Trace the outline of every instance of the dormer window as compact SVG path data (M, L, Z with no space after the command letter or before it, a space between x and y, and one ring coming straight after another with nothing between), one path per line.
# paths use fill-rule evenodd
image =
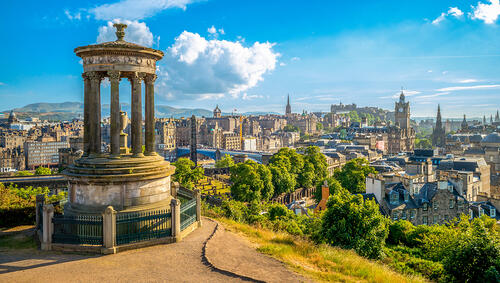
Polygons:
M493 206L491 209L490 207L490 217L495 218L496 216L496 210Z
M484 211L481 207L478 209L479 213L479 217L481 217L484 213Z
M424 203L423 206L423 210L426 211L428 210L428 203Z
M399 200L399 194L396 192L391 192L390 197L390 203L394 205L398 204Z

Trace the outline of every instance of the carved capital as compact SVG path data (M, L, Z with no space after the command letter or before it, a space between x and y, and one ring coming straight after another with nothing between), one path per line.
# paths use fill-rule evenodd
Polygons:
M93 82L99 82L101 81L103 77L100 73L95 71L90 71L92 72L87 72L87 75L89 79Z
M141 81L143 81L146 75L145 73L139 72L135 72L129 77L129 81L134 84L137 83L141 83Z
M154 83L156 80L157 79L157 75L155 74L148 74L144 77L146 78L144 79L146 83L151 84L149 83Z
M120 79L120 71L108 71L107 74L111 82L112 81L118 81L119 83Z
M90 80L90 79L87 73L82 73L81 75L83 80L85 81Z

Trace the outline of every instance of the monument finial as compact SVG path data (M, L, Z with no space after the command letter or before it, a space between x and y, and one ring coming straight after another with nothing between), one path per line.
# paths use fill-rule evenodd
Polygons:
M116 23L112 25L116 28L116 32L117 40L115 41L123 41L125 34L124 29L128 27L126 26L128 25L120 23Z

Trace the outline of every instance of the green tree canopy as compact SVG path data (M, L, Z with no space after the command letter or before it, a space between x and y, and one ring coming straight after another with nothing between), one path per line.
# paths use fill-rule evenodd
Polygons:
M272 175L272 181L274 188L274 197L283 193L288 193L294 191L296 184L296 178L295 174L290 173L286 168L279 165L269 165L269 168Z
M50 168L39 166L41 167L37 167L35 171L35 175L51 175L52 173L51 169Z
M235 164L233 159L229 154L225 154L220 160L216 161L215 166L217 168L229 168L233 166Z
M387 226L387 220L380 214L378 205L372 200L364 200L362 195L354 195L347 192L343 193L337 193L331 196L327 204L327 209L323 216L323 221L320 235L328 244L348 249L354 249L360 255L370 258L380 258L382 254L382 250L388 233Z
M231 192L232 196L235 200L247 202L264 200L268 200L272 197L274 189L272 179L271 171L265 166L250 160L245 161L247 162L237 164L230 169L231 174L230 178L233 184L231 187Z
M288 132L300 132L300 130L297 126L289 124L287 125L283 128L283 131Z
M30 176L34 175L34 173L29 171L17 171L15 174L15 176Z
M173 178L175 181L179 182L181 186L189 189L193 189L196 182L203 178L204 174L204 169L201 167L195 167L194 162L187 158L179 158L175 163L176 169Z
M364 193L366 190L366 176L371 173L375 174L376 172L374 168L370 166L368 160L361 158L357 158L349 161L340 169L335 171L334 175L337 180L341 183L343 187L350 191L352 193Z

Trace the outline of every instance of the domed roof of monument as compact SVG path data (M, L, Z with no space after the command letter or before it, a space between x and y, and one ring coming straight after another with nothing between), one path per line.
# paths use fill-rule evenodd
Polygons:
M147 47L137 44L129 42L123 40L125 35L124 29L128 26L124 24L115 23L113 26L117 29L116 34L118 40L107 42L77 47L74 51L78 57L84 57L87 55L94 55L95 53L110 52L121 52L126 51L133 52L144 53L158 57L159 60L165 55L162 51Z
M481 143L486 144L500 144L500 134L497 132L493 132L485 137L481 142Z

